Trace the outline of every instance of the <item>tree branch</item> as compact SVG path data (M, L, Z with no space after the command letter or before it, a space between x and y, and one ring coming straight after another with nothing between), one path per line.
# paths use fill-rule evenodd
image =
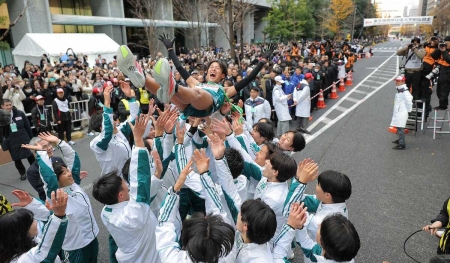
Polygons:
M22 10L13 22L9 24L8 28L7 29L2 35L0 38L0 41L3 41L8 35L11 30L12 27L15 26L20 19L21 18L23 17L26 11L26 9L34 2L28 2L27 4Z

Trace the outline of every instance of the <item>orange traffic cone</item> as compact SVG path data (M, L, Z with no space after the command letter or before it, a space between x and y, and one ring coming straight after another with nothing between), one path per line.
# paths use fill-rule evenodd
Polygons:
M341 78L339 84L339 92L344 92L346 91L344 82L344 78Z
M361 53L358 53L358 59L361 59Z
M365 57L368 58L372 57L371 56L370 52L367 52Z
M337 99L338 97L335 83L334 81L332 87L330 97L330 99Z
M397 134L397 128L392 126L391 125L388 129L388 131L392 133ZM405 134L408 134L409 133L409 129L405 128L404 130Z
M346 82L345 81L345 86L352 86L352 72L351 69L347 75Z
M315 106L319 109L327 108L326 107L324 100L322 88L321 90L320 88L318 100L317 102L317 106Z

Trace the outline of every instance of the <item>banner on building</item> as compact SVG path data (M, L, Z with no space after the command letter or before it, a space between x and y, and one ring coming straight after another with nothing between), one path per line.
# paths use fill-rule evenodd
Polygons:
M418 16L414 17L407 17L385 18L374 18L364 19L364 27L372 26L389 25L396 25L417 24L424 24L431 25L433 21L433 16Z

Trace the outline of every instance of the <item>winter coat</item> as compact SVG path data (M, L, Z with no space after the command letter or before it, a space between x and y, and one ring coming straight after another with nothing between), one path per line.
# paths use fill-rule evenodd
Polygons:
M273 96L273 102L275 110L276 113L279 121L288 121L292 119L289 112L288 102L288 95L286 95L282 89L282 87L280 86L275 85L272 96Z
M39 106L37 105L31 110L32 120L33 125L36 129L37 133L51 131L51 122L52 118L51 114L51 110L44 105L45 106Z
M408 112L411 112L412 108L412 100L413 98L405 84L404 84L400 86L397 86L397 92L395 96L394 105L394 107L392 119L390 126L396 127L400 127L404 128L407 122L408 116Z
M302 80L296 88L293 93L293 98L294 102L298 102L297 103L295 114L298 117L309 117L310 115L311 102L310 97L310 89L309 84L306 80Z
M13 107L12 112L12 122L16 124L17 128L17 132L12 132L11 125L0 127L0 138L2 142L2 147L3 151L9 150L12 160L20 160L28 157L32 155L32 152L29 150L21 147L22 144L28 144L33 136L32 135L31 127L29 122L24 112L20 111Z
M3 96L3 99L7 99L11 100L13 106L17 108L19 110L23 112L25 111L24 108L24 106L22 102L26 97L22 90L23 89L11 89L11 88L6 90Z

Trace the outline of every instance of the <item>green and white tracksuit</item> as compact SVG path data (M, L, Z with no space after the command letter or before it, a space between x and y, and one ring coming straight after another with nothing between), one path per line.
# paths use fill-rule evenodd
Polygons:
M115 170L121 172L124 164L131 157L131 150L129 142L127 138L131 132L131 130L127 122L122 123L116 134L113 134L114 128L113 110L104 106L102 132L90 142L90 146L100 164L101 170L101 175L104 175ZM130 118L134 120L134 117L138 114L139 106L135 101L129 103L130 107Z
M150 192L152 179L151 170L152 160L146 148L133 147L130 165L130 200L111 205L105 205L101 214L102 221L115 241L118 247L116 257L118 262L153 262L158 263L160 260L156 250L156 244L161 242L155 238L155 230L157 223L156 217L152 212L150 208L151 198Z
M68 222L66 234L62 248L68 256L72 256L86 258L95 258L98 256L89 253L85 255L79 255L81 250L86 247L91 245L92 242L96 242L96 238L99 232L99 229L95 220L90 201L88 196L80 186L80 160L76 152L65 142L61 140L57 146L61 151L65 160L67 165L67 169L71 171L75 183L63 188L69 195L66 211ZM56 174L54 173L51 161L46 151L37 151L37 161L41 178L44 184L44 190L50 200L51 192L55 191L59 188ZM35 214L35 218L41 221L45 221L49 218L51 214L42 203L34 199L30 204L24 207L30 210Z
M46 219L48 220L43 230L43 236L41 240L38 245L32 248L27 252L21 255L16 259L10 262L13 263L27 263L50 262L61 262L58 256L62 246L66 233L68 222L67 216L60 218L55 215L53 215Z
M304 262L317 262L316 255L321 255L322 249L319 244L315 243L316 238L316 234L319 226L325 218L330 215L336 214L340 214L348 218L348 211L345 203L325 204L321 203L314 195L305 195L302 201L308 209L307 220L302 230L297 230L296 236L296 240L301 247L304 253Z
M239 150L244 158L244 169L243 174L250 178L259 179L259 182L255 190L254 199L259 198L273 209L277 218L277 230L274 237L271 241L272 244L286 222L289 215L290 208L292 203L300 201L307 186L294 179L293 178L290 186L287 182L268 182L266 178L262 176L262 168L253 161L248 154L241 148L239 143L233 133L227 137L227 141L232 148Z
M180 263L190 263L192 262L186 251L182 250L179 243L179 238L181 235L181 220L179 214L179 206L180 198L178 194L174 193L173 188L171 187L161 207L158 219L159 222L156 228L157 248L162 263L171 263L175 262ZM220 215L225 222L229 223L217 192L211 179L207 173L195 176L199 176L204 191L206 211L207 214L211 213L216 215ZM191 172L188 177L193 176L196 172ZM221 258L218 262L224 262Z

